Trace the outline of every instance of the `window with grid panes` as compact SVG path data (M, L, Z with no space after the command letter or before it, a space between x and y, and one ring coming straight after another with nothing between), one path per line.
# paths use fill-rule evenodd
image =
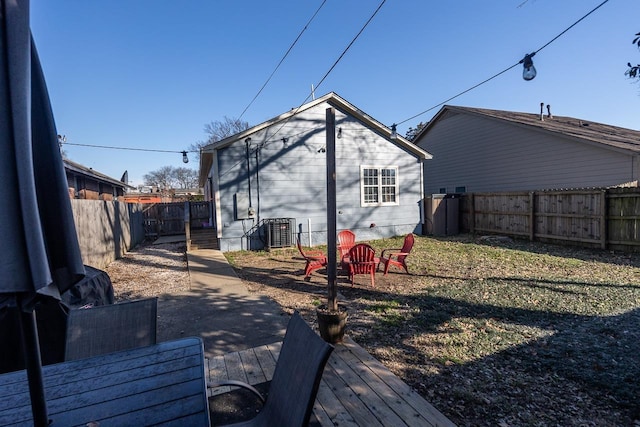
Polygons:
M361 166L361 206L399 205L398 184L398 172L397 167L387 167Z

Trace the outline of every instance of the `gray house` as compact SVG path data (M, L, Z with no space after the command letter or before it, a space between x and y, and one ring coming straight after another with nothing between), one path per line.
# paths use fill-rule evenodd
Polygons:
M444 106L417 136L414 143L433 154L434 158L425 168L425 194L587 188L616 186L625 184L636 185L640 177L640 131L626 129L569 117L552 116L548 107L546 113L534 114L451 106Z
M200 162L200 186L205 188L205 199L213 201L211 223L216 230L219 246L222 251L294 245L297 237L306 245L327 244L326 128L326 109L335 109L336 130L337 228L354 230L359 241L422 231L423 161L432 157L428 153L400 136L392 140L389 129L332 92L324 96L240 133L203 147Z

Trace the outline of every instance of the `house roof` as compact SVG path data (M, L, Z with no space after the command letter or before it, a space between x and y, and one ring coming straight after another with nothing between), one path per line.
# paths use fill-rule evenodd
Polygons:
M371 128L391 142L407 150L420 159L431 159L432 155L400 135L394 140L390 139L391 129L360 110L333 92L331 92L310 102L236 134L202 147L200 158L200 185L203 186L213 161L212 153L217 150L232 144L262 130L280 122L288 120L295 115L325 102L333 106L337 109L352 116Z
M92 169L82 165L74 162L67 159L63 159L64 168L75 173L89 177L99 181L102 181L124 189L133 189L135 188L123 182L103 174Z
M456 106L444 106L422 130L414 141L418 141L426 135L436 122L449 115L458 113L469 114L513 123L517 125L562 135L583 141L603 145L607 147L634 153L640 153L640 131L569 117L559 116L545 114L542 121L540 114L527 113Z

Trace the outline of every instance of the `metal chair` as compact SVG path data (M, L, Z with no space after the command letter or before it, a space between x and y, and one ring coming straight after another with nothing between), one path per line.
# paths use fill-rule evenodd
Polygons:
M71 309L67 321L67 332L65 350L65 361L80 359L122 350L156 344L157 308L157 298L144 299L113 304L97 306L86 309Z
M264 402L264 406L256 416L250 420L231 425L237 427L261 426L296 427L308 425L318 389L326 363L334 347L327 343L315 333L296 311L289 321L266 400L261 395L253 386L239 381L227 381L209 386L214 387L225 385L230 385L242 387L252 391L258 398Z

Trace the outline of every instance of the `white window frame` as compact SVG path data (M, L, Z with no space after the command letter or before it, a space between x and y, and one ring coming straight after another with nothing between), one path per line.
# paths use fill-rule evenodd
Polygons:
M400 204L399 201L400 196L399 191L399 175L397 166L387 166L365 165L361 165L360 170L361 207L380 206L396 206ZM374 186L365 182L365 170L376 170L378 179L375 185L377 188L377 201L372 202L366 200L366 193L365 188L368 187L373 188ZM395 177L395 181L393 185L383 185L381 178L383 170L393 170L393 174ZM395 200L391 202L382 202L383 196L383 187L393 187L394 189Z

